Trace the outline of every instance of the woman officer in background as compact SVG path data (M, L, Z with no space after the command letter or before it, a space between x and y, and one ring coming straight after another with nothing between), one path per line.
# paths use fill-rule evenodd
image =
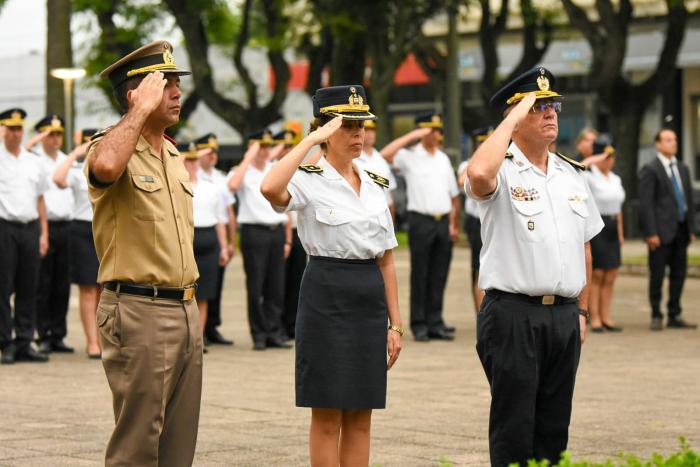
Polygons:
M397 244L385 192L389 183L384 177L359 169L353 161L363 151L364 121L376 118L369 111L363 86L353 85L318 89L313 98L315 120L310 134L272 168L263 181L261 191L272 205L298 211L298 229L302 243L310 258L301 286L296 332L296 406L311 408L310 455L312 466L369 465L370 426L372 409L385 408L387 372L398 358L403 330L398 306L397 283L392 250ZM321 144L324 155L315 166L300 166L306 153L316 144Z

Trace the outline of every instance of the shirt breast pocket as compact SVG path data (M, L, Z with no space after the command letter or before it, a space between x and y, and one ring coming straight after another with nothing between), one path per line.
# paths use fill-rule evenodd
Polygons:
M544 209L543 203L539 200L529 201L525 201L513 200L511 197L511 202L515 210L514 220L516 233L519 240L527 242L542 242L546 237L546 227L543 222L543 218L542 213Z
M192 226L194 225L193 220L193 201L194 193L190 180L178 180L184 192L184 197L186 214L189 225Z
M342 249L341 245L343 239L347 239L352 237L352 228L351 223L353 219L353 214L345 210L328 207L315 209L316 228L317 229L315 237L319 244L318 246L323 249L338 251Z
M570 226L572 230L568 233L567 238L577 243L583 243L584 234L587 220L589 216L589 210L587 205L588 195L577 193L572 195L568 196L567 201L571 211L571 221Z
M164 204L161 200L163 193L163 182L159 177L151 175L132 175L132 180L134 185L132 206L134 215L138 220L153 221L163 221L165 217L164 214Z

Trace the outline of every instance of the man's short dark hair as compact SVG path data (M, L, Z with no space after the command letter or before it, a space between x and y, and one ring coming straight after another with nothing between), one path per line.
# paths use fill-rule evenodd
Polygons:
M128 91L136 89L146 75L140 75L129 79L119 84L114 90L114 95L121 111L122 115L128 113L129 107L127 96Z
M661 138L661 134L666 131L669 131L673 133L675 137L676 135L677 137L675 130L674 130L670 128L664 127L665 128L661 128L656 134L654 138L654 140L656 143L660 142Z

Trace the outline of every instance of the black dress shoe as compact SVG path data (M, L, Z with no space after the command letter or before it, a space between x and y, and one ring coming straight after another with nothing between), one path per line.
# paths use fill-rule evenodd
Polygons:
M52 347L51 342L47 340L48 341L41 341L38 346L38 351L45 354L48 354L52 352Z
M48 362L49 358L47 354L36 351L31 345L29 345L22 349L18 349L15 355L15 362L35 362L39 363L44 362Z
M292 345L286 342L285 342L278 337L274 337L272 338L268 338L266 342L267 347L274 348L282 348L287 349L292 348Z
M87 356L90 359L101 360L101 353L97 353L93 354L88 353Z
M697 329L697 324L689 323L684 320L685 319L679 318L669 318L667 324L667 328L686 329Z
M605 330L604 326L594 327L592 325L591 330L594 333L603 333Z
M13 343L8 345L2 351L2 356L0 360L0 364L15 364L16 348Z
M255 341L253 346L253 350L257 351L261 351L266 350L266 343L263 341Z
M456 327L447 325L444 325L443 328L444 331L452 334L456 332Z
M230 346L235 345L233 341L226 338L217 330L213 330L206 333L206 338L210 344L217 345L221 345Z
M58 341L53 341L51 344L51 348L52 352L61 353L74 353L74 348L71 347L65 344L63 340L56 340Z
M422 333L414 333L414 340L418 342L427 342L431 339L427 336L429 335L425 332L420 332Z
M430 339L434 339L450 341L454 340L454 336L445 331L441 329L442 330L430 331L428 332L428 336Z
M653 317L650 324L650 329L653 331L660 331L663 329L663 325L662 320L660 317Z
M623 328L614 325L610 325L603 323L603 327L606 331L616 333L622 332L623 330Z

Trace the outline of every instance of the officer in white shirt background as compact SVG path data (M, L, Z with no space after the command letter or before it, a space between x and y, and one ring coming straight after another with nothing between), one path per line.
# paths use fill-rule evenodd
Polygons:
M287 214L276 212L260 191L260 186L264 177L271 169L270 148L274 143L271 132L265 129L248 136L248 148L240 164L233 169L229 177L229 189L236 194L238 202L238 213L237 220L240 231L240 244L246 278L248 317L254 350L264 350L269 347L278 348L291 348L283 335L281 319L284 302L284 262L291 249L291 225Z
M484 291L478 287L478 282L480 263L479 259L482 246L481 233L481 225L478 208L478 203L473 199L467 196L464 205L465 212L464 223L464 229L468 239L471 252L471 283L475 314L478 313L482 301L484 296ZM475 129L471 134L475 149L488 138L492 131L491 127ZM457 172L459 186L464 186L467 179L467 171L469 160L465 160L459 166Z
M529 459L548 459L553 465L567 446L574 385L587 316L587 289L591 272L590 241L604 226L581 171L583 165L562 155L548 152L548 147L558 134L558 116L562 103L551 72L542 67L535 67L501 88L491 99L492 106L503 111L504 119L491 136L478 148L469 165L465 192L480 203L483 242L479 284L486 292L477 321L477 350L490 386L492 396L489 427L490 464L504 467L516 461L525 466Z
M19 361L48 362L48 355L35 350L32 345L35 329L36 297L40 257L45 255L49 247L49 238L44 195L48 188L46 175L37 157L22 147L23 127L26 113L23 109L13 108L0 113L0 123L3 141L0 145L0 259L0 347L2 351L1 364L12 364ZM14 293L14 318L9 300Z
M70 230L71 255L70 268L70 276L72 283L77 284L79 289L79 302L80 316L86 338L86 353L89 359L101 359L101 350L96 319L97 308L102 290L98 285L97 278L99 267L92 229L93 210L88 197L88 183L84 173L84 167L88 144L98 130L93 128L87 128L80 131L77 140L78 145L62 163L58 164L53 174L53 182L60 188L67 188L72 191L74 200L74 208Z
M228 188L228 181L226 175L217 169L219 144L216 135L212 132L198 138L194 141L199 154L199 161L200 169L197 175L201 179L210 181L220 187L224 204L226 206L227 220L226 228L228 241L227 249L229 261L235 256L236 237L237 231L236 218L233 208L235 198ZM218 327L222 324L221 309L221 301L225 270L226 266L220 266L218 270L216 292L214 296L208 303L208 315L204 332L205 343L231 346L235 343L231 340L225 337L219 332Z
M392 194L397 188L397 182L389 164L379 151L374 147L376 140L376 124L374 120L367 120L364 127L365 131L364 143L362 152L355 162L359 167L377 174L385 178L389 181L389 188L386 192L388 204L392 213L392 217L396 217L396 209Z
M49 248L47 254L40 260L36 321L39 344L39 350L44 353L58 352L71 353L75 350L64 343L67 333L67 317L70 293L70 276L69 271L71 254L70 227L74 209L74 199L72 190L59 188L52 180L54 171L68 156L61 151L64 138L64 120L56 114L49 114L36 123L34 130L43 137L38 145L28 149L37 154L46 176L49 189L44 196L49 226Z
M284 307L281 320L284 332L292 340L296 333L296 321L301 283L308 259L298 234L297 223L298 217L296 211L289 211L292 234L292 242L290 250L285 260ZM299 141L299 134L292 128L290 123L285 124L285 129L273 136L274 142L277 146L272 150L278 154L273 154L274 158L280 160L290 153Z
M454 328L445 324L443 317L443 299L451 261L453 243L458 237L458 223L460 207L457 181L448 156L440 148L443 124L440 114L430 113L415 117L417 129L393 141L380 152L405 178L407 187L408 232L411 261L410 297L411 309L411 328L415 341L424 342L432 339L453 340ZM404 148L417 140L421 142L408 149Z

